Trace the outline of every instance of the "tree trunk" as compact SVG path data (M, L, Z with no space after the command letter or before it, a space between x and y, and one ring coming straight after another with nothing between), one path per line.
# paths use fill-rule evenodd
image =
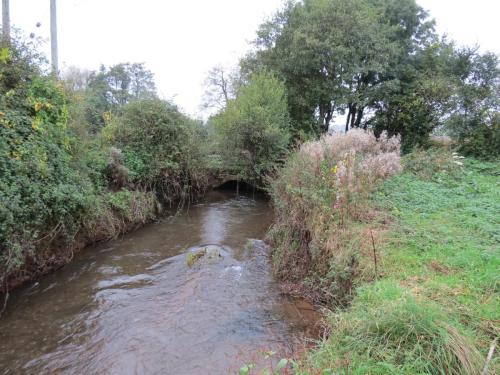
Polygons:
M348 113L346 121L345 130L346 134L348 132L349 128L350 119L351 115L351 106L352 106L350 102L348 105Z
M325 132L328 132L329 128L329 125L331 120L333 116L333 112L332 110L328 110L325 119Z
M356 114L356 104L353 104L351 107L351 111L350 126L351 130L354 126Z
M319 125L323 128L321 129L324 133L328 131L330 122L333 116L333 110L330 104L326 105L325 106L324 104L319 106Z
M364 109L363 107L362 107L357 110L357 115L355 123L355 127L359 128L360 126L363 115Z

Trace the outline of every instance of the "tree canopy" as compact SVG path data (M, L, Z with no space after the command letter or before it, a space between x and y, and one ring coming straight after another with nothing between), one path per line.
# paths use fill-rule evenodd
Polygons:
M476 73L463 73L467 66L477 65L485 57L462 56L453 44L439 37L434 28L434 20L413 0L304 0L289 2L272 18L260 26L255 43L255 50L240 61L242 76L248 76L263 69L273 72L285 84L293 135L300 138L303 133L317 135L328 131L334 120L343 118L345 131L355 127L372 128L379 134L383 131L402 135L404 152L415 146L425 146L431 132L449 122L447 118L465 99L466 91L471 92L470 88L482 84L469 78ZM490 79L490 87L498 86L498 61L490 58L490 63L484 66L495 79ZM490 100L488 108L495 108Z

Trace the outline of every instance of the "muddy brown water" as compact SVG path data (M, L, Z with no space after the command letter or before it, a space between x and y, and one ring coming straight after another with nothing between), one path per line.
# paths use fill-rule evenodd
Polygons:
M316 332L318 316L306 302L281 295L278 283L272 278L267 248L262 239L272 219L272 213L266 201L227 192L216 191L209 194L204 202L191 207L183 213L168 217L117 240L86 249L77 255L72 263L57 272L14 292L11 296L6 313L0 320L0 374L219 374L236 373L242 364L260 360L263 351L290 352L291 344L300 336L312 337ZM187 253L201 251L208 253L191 267L187 265Z

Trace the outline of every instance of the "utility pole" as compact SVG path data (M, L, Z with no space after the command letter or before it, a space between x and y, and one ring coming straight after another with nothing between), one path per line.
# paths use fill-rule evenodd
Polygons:
M53 73L56 77L59 71L58 66L58 57L57 34L57 17L56 4L56 0L50 0L50 18L51 26L50 24L51 34L51 58Z
M9 0L2 0L2 36L5 43L8 44L10 43L10 17Z

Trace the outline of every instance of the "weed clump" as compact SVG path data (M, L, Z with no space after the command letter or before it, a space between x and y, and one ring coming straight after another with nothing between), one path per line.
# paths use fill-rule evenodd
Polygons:
M190 268L200 259L204 257L207 253L207 248L205 248L201 250L196 252L191 252L187 254L186 261L187 266Z
M390 176L401 171L399 138L390 138L383 134L377 139L372 132L355 129L345 134L326 135L317 141L305 143L289 160L271 185L271 192L274 202L276 214L275 224L270 231L269 237L275 248L273 258L275 273L284 280L300 283L308 289L317 291L323 302L345 303L350 297L354 281L359 274L364 262L363 255L367 251L368 237L358 223L373 219L366 203L370 192L374 190L378 183Z

